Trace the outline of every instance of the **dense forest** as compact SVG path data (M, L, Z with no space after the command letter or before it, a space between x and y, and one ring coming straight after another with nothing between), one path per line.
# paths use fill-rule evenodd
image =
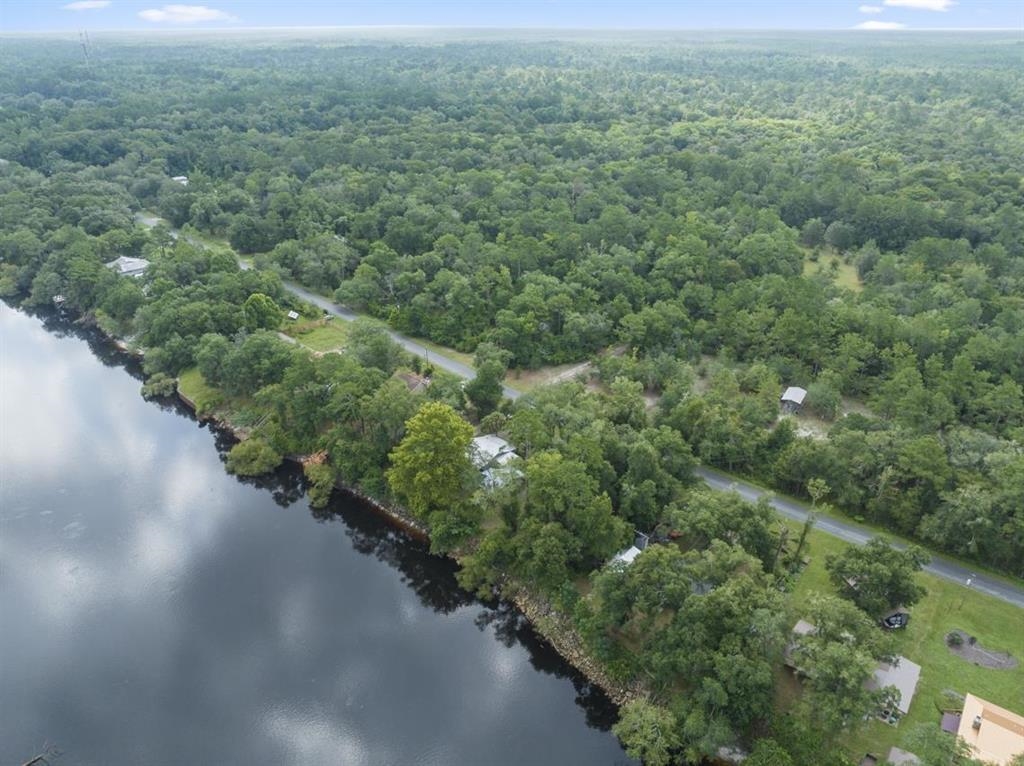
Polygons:
M166 390L183 373L197 376L251 437L231 451L229 469L254 474L302 454L314 499L322 503L337 481L399 502L430 528L436 551L460 551L464 585L487 592L521 582L558 606L614 678L643 687L650 701L627 705L618 732L653 764L673 751L698 759L731 744L757 742L751 764L843 763L834 741L877 703L862 681L893 648L872 624L879 608L921 598L906 582L924 559L883 547L876 557L907 577L868 604L823 593L805 616L821 628L799 648L808 681L803 701L788 716L773 716L774 671L791 625L785 597L804 556L767 507L694 487L697 461L750 475L948 552L1020 576L1024 574L1024 82L1020 40L992 36L833 38L531 42L270 42L240 38L232 43L97 41L86 55L76 42L6 40L0 48L0 295L38 305L61 302L144 349L152 391ZM464 387L394 347L380 323L360 319L347 332L346 353L312 355L278 336L286 308L314 322L321 313L284 290L284 280L299 283L407 334L474 355L479 377ZM508 438L522 459L512 481L485 489L465 454L475 427ZM594 359L594 379L539 388L511 404L500 397L505 371ZM822 434L805 434L779 412L779 394L789 385L807 387L806 409L827 424ZM652 545L628 570L600 566L629 542L635 529L675 544ZM140 279L119 277L103 264L123 255L145 257L153 264ZM830 560L838 590L865 562ZM178 229L139 226L139 212L156 213ZM434 371L425 392L407 382ZM241 270L236 255L252 256L253 269Z

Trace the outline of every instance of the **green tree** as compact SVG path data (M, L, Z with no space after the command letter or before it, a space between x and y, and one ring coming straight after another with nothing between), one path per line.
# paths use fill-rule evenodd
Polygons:
M282 456L278 453L263 439L255 437L238 443L228 453L226 466L229 472L243 476L255 476L272 472L281 462Z
M855 727L881 703L881 693L868 690L866 686L880 660L887 659L891 653L889 637L877 628L873 620L847 601L831 596L819 595L810 600L805 617L815 628L812 632L798 637L791 655L804 680L805 692L802 701L802 713L810 723L827 737L833 737L843 730Z
M647 766L669 766L673 760L673 753L680 748L681 742L677 732L677 721L670 710L644 700L633 700L622 707L619 720L613 727L613 731L620 740L630 756L640 760Z
M276 329L281 322L281 310L273 299L262 293L254 293L245 300L243 305L244 321L246 328L251 331L263 329Z
M406 435L390 455L391 467L387 472L387 479L392 492L419 518L425 520L433 513L457 506L465 499L473 468L467 452L473 436L473 428L467 423L448 405L437 402L427 402L406 424Z
M914 576L930 558L920 548L913 546L900 550L881 538L875 537L862 546L850 545L843 553L828 555L825 564L831 581L843 597L852 601L871 617L880 617L886 610L899 606L909 607L918 602L926 593L926 589L917 582Z

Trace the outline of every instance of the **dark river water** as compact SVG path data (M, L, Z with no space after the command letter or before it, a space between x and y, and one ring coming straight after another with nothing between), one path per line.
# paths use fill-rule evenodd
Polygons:
M327 513L311 513L295 472L283 471L271 481L245 484L223 472L224 441L171 404L145 403L138 394L140 382L104 344L54 317L35 318L0 304L0 766L19 765L51 743L64 752L54 766L86 764L369 764L631 764L607 728L615 714L607 700L565 665L512 609L476 601L456 586L452 567L351 499L339 498Z

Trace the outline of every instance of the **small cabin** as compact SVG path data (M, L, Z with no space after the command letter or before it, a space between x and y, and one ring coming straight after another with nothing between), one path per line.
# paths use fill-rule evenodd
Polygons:
M780 398L780 401L783 411L788 414L793 414L799 411L802 407L807 394L806 390L800 387L790 386L785 391Z
M188 177L183 175L173 176L171 180L183 186L187 187L189 183Z
M113 261L106 263L106 267L111 269L121 276L139 277L143 275L150 264L148 260L140 258L121 256Z
M892 663L880 663L867 685L868 690L876 690L894 687L898 693L898 698L891 706L882 708L877 714L880 719L891 724L896 724L908 712L916 691L921 672L921 666L901 656Z
M289 310L286 315L289 320L299 320L299 314L293 310Z

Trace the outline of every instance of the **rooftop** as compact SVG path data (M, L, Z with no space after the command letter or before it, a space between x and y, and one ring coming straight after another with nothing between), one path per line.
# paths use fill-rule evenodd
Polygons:
M492 464L504 465L516 456L512 445L504 439L496 435L490 434L476 437L472 440L470 448L470 457L474 464L481 469Z
M913 699L921 672L921 666L901 656L892 663L881 663L874 673L873 677L868 683L868 688L874 690L893 686L899 691L900 699L896 707L901 714L906 714Z
M142 274L150 264L149 260L125 256L121 256L116 259L105 264L107 268L111 268L121 275L127 275L136 276Z
M957 735L971 746L976 757L997 766L1007 766L1015 756L1024 753L1024 717L973 695L967 693Z
M780 401L785 402L791 402L798 405L802 405L808 392L803 388L791 386L787 388L780 398Z

